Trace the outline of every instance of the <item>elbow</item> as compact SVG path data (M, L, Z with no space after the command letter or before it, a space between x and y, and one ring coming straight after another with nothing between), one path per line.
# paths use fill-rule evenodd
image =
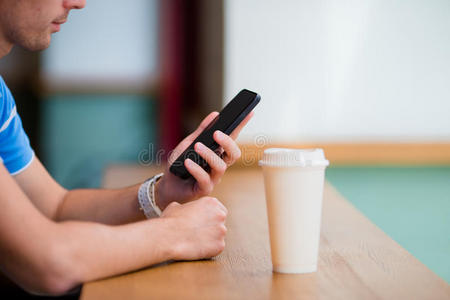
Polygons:
M60 199L58 203L55 208L54 212L49 216L50 219L56 222L59 222L64 221L63 212L64 214L64 206L66 203L67 198L69 194L69 191L64 189L61 194L59 198Z
M70 293L77 290L80 284L75 282L70 278L60 276L56 276L50 272L47 272L47 274L43 274L43 276L38 280L37 285L29 288L24 289L31 294L42 296L62 296Z
M48 270L44 271L32 278L17 283L21 288L30 294L38 296L62 296L70 293L77 290L80 284L75 282L70 278L62 276L55 276L49 268Z
M59 296L74 292L74 291L78 290L83 281L78 278L77 266L76 262L72 260L70 255L67 255L66 247L59 245L50 247L45 255L41 259L37 266L32 269L36 270L30 279L22 286L28 293L36 295Z

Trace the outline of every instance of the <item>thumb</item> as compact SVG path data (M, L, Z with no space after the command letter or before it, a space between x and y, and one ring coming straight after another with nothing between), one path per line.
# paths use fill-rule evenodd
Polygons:
M172 202L168 205L167 206L163 211L161 214L161 217L169 216L172 211L173 210L180 206L181 206L181 204L175 201Z
M203 119L203 120L200 124L195 131L190 134L181 141L170 154L168 160L170 166L180 154L198 137L201 133L219 114L218 112L214 111L213 111Z
M214 111L213 111L205 117L194 132L190 135L194 138L195 138L200 135L201 132L216 118L219 114L218 112Z
M181 204L175 201L172 202L168 205L166 209L169 207L176 207L181 206Z

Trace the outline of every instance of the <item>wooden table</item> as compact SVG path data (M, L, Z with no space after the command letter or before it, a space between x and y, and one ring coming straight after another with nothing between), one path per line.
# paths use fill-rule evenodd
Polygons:
M226 248L223 253L211 260L165 263L132 273L85 284L82 290L81 299L232 299L450 299L450 286L379 229L356 209L328 183L325 188L318 272L310 274L292 275L272 273L267 220L262 174L256 167L247 169L230 169L216 188L214 194L227 206L228 210ZM104 180L104 187L116 187L125 186L147 178L154 170L148 168L129 166L115 166L107 171Z

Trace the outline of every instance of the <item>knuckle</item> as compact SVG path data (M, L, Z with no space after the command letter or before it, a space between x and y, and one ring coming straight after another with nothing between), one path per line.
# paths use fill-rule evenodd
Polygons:
M237 148L235 152L235 156L234 159L239 159L241 157L242 153L240 149L241 148Z
M226 215L225 211L224 211L221 209L219 209L217 213L217 217L219 221L224 222L226 219Z
M227 227L224 225L222 225L220 226L221 232L224 236L227 232Z
M224 250L226 245L224 240L222 240L218 243L218 247L219 253L223 251Z
M221 160L220 169L221 172L224 173L225 173L225 170L226 172L228 166L227 165L225 161Z
M226 143L230 144L234 144L235 142L232 137L228 134L225 134L225 137Z
M228 213L228 211L224 205L222 210L221 210L224 216L227 217Z
M211 204L209 205L213 205L217 204L218 200L216 198L212 197L206 197L205 199L206 203Z
M222 174L225 173L226 169L227 169L227 165L226 164L224 161L222 161L219 168L219 172Z
M228 209L224 206L223 205L225 216L228 216Z

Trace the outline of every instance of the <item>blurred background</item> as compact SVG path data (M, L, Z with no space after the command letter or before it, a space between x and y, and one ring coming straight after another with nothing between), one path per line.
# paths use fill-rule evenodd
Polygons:
M244 152L240 167L254 165L263 149L270 146L322 147L331 164L326 177L342 194L384 231L449 283L450 281L450 1L446 0L378 0L313 1L235 0L133 0L133 6L117 0L87 1L86 9L71 12L69 20L53 38L51 47L39 53L30 53L17 48L0 61L1 73L16 98L18 110L35 151L53 176L66 188L100 187L104 169L112 164L153 164L158 150L166 154L212 110L220 110L236 93L245 88L258 92L262 97L254 118L238 139Z

